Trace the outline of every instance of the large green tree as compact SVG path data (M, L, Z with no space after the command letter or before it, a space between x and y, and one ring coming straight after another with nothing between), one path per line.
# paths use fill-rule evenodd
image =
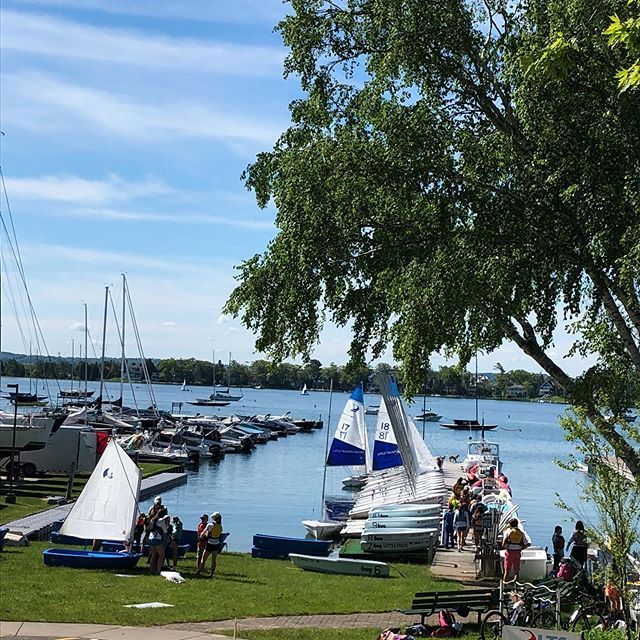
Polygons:
M274 200L278 233L265 252L244 262L227 309L257 333L257 348L278 359L310 352L326 319L354 328L350 357L360 363L392 343L395 357L402 362L408 391L420 389L430 353L458 354L465 365L474 350L491 351L506 339L514 342L563 387L634 474L640 478L639 433L617 417L638 401L640 370L640 105L634 92L619 92L614 75L620 63L604 32L612 15L626 12L626 0L290 0L291 13L278 27L289 50L285 72L298 76L305 96L291 104L291 123L270 152L260 154L244 175L262 207ZM559 322L577 333L576 351L596 357L597 363L579 379L572 378L550 352ZM614 411L614 420L603 419L603 408Z

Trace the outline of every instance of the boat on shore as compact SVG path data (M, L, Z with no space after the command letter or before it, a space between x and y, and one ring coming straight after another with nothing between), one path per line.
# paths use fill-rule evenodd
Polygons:
M59 531L59 535L91 540L111 540L131 544L138 510L142 472L115 440L111 439L94 470ZM76 568L121 570L134 567L143 555L138 553L119 553L60 548L54 548L43 551L44 565Z
M290 553L298 553L311 556L328 556L331 544L331 542L312 539L278 536L274 536L263 534L255 534L253 538L252 557L267 559L287 559Z
M325 573L351 575L357 575L375 577L388 577L391 569L387 563L368 560L360 560L337 557L320 557L291 553L289 557L292 563L296 566L304 570Z

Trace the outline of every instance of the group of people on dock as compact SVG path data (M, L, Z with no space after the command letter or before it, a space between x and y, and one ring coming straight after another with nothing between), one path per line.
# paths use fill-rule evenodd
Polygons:
M472 494L467 481L460 477L453 487L451 496L448 503L448 510L445 514L444 519L445 548L457 548L459 552L462 552L466 543L469 531L473 531L473 537L476 550L480 547L484 530L484 515L487 510L486 506L482 501L482 496Z

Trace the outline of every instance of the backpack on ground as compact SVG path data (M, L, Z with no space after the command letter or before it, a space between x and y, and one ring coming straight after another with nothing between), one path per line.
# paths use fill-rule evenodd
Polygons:
M438 615L438 629L434 630L431 635L433 637L450 637L455 635L455 616L450 612L445 610L441 610Z

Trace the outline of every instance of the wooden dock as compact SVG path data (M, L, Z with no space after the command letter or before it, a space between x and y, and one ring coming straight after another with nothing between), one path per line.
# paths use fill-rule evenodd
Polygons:
M431 569L433 574L441 578L455 580L463 583L476 584L476 578L477 574L473 541L473 533L469 532L467 539L467 544L461 553L456 549L445 549L442 545L436 550ZM443 464L443 469L445 484L448 489L452 488L458 478L464 475L460 464L446 460Z
M48 539L54 524L65 519L74 503L68 503L30 515L25 517L5 524L12 532L19 532L29 538L36 539ZM145 500L170 489L187 483L187 473L161 473L143 479L141 485L140 499Z

